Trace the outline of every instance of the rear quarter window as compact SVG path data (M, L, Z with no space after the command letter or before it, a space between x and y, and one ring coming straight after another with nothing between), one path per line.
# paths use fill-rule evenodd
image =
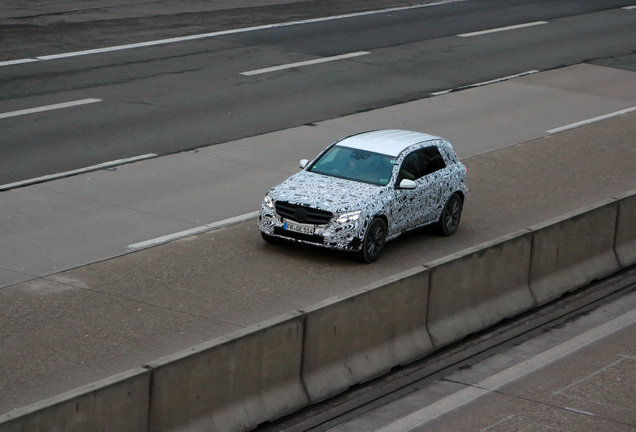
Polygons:
M445 161L447 165L450 165L459 163L459 160L457 156L449 142L443 140L438 143L439 148Z

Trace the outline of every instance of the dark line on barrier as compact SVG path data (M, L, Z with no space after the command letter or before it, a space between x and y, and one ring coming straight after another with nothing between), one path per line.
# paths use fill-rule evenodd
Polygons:
M430 307L431 303L430 298L431 294L432 278L433 268L427 267L426 271L428 272L428 278L426 302L426 312L425 329L429 339L431 342L434 351L438 350L432 337L429 328Z
M618 198L615 202L617 208L616 211L616 218L614 228L613 246L612 250L617 263L618 263L619 267L623 267L623 263L622 263L619 255L617 252L617 246L619 231L619 226L621 218L621 207L622 209L621 202L624 200L618 200Z
M143 363L142 368L148 369L150 376L149 375L148 394L147 416L146 427L147 427L146 431L149 432L151 431L151 426L153 398L154 390L155 386L154 379L154 368L148 365L144 364Z
M532 288L531 282L532 280L533 263L534 261L532 258L534 253L535 245L535 237L536 231L528 228L531 237L530 242L529 263L528 267L527 282L528 289L533 299L534 303L534 308L538 307L539 305L537 298Z
M298 310L301 314L300 318L302 327L302 334L300 364L300 382L307 401L307 406L312 404L307 384L305 380L305 354L306 350L305 348L307 328L307 313L302 310Z

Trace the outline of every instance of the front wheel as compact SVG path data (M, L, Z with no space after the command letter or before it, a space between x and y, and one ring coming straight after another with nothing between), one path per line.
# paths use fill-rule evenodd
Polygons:
M386 239L387 230L385 222L380 218L374 218L371 222L366 230L362 244L362 248L358 253L358 258L365 263L371 263L376 261L382 252L383 250Z
M445 236L452 236L456 231L460 222L463 205L461 197L457 193L453 193L449 198L437 223L437 230L440 235Z

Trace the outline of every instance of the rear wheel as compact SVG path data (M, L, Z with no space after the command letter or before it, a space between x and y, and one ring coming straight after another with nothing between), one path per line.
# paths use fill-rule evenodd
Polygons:
M374 218L371 222L366 230L362 244L362 248L358 253L358 258L365 263L371 263L376 261L382 252L385 244L387 231L385 222L380 218Z
M460 222L463 205L461 197L457 193L453 193L449 198L437 223L437 230L440 235L447 236L453 235L456 231Z

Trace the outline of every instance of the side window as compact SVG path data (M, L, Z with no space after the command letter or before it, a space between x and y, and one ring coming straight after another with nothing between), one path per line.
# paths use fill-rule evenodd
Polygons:
M399 180L405 179L416 180L446 167L444 160L437 147L435 146L430 146L414 151L406 156L400 169Z
M434 172L446 167L444 160L439 150L436 146L430 146L417 151L421 153L420 157L422 166L421 167L422 172L422 176L428 175Z
M401 168L400 166L399 180L405 179L414 180L418 179L422 176L420 170L419 156L418 151L414 151L406 156L402 163Z

